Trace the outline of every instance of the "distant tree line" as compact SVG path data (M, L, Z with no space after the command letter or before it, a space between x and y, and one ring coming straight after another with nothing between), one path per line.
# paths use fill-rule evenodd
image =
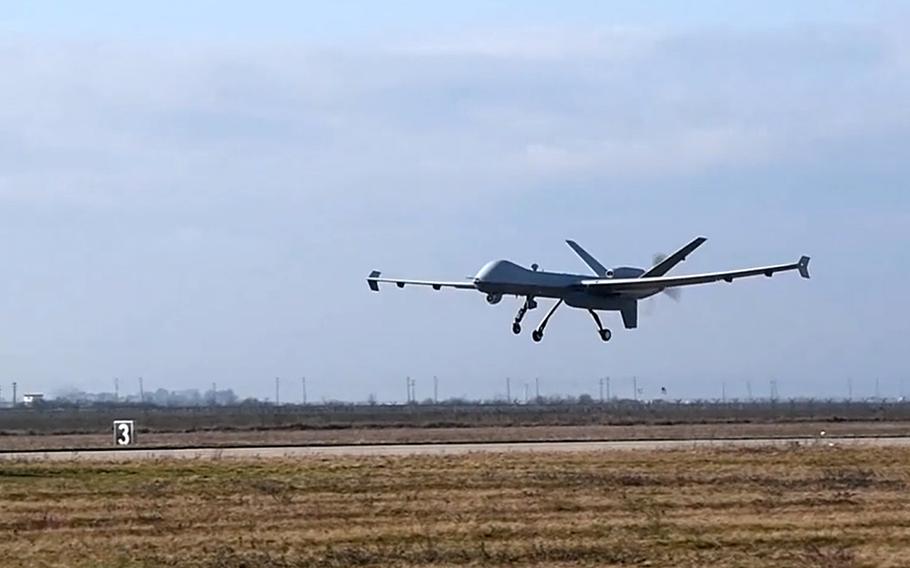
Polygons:
M429 398L407 402L379 402L374 394L370 394L365 401L361 402L332 399L309 403L308 407L375 407L379 406L430 407L459 407L542 406L585 406L608 405L657 407L662 406L753 406L781 404L815 405L852 404L844 399L826 399L796 398L783 400L768 398L758 398L747 400L733 398L724 400L708 399L675 400L659 399L640 400L614 397L601 399L588 394L574 395L551 394L543 396L507 399L503 397L484 399L471 399L464 397L454 397L437 400ZM141 394L135 393L120 396L111 392L94 393L75 389L59 392L55 396L35 404L46 408L61 407L113 407L126 405L169 408L228 407L275 407L274 402L250 397L241 400L232 389L206 390L193 389L171 390L159 388ZM903 404L903 398L894 399L878 398L851 402L854 404ZM282 407L302 406L298 403L282 403Z
M53 399L43 401L44 405L63 406L71 405L88 406L104 406L125 404L169 407L235 406L242 402L232 389L225 389L201 391L197 389L169 390L161 388L143 393L119 396L115 393L109 392L94 393L74 389L58 393ZM247 403L251 402L256 403L255 399L247 399Z

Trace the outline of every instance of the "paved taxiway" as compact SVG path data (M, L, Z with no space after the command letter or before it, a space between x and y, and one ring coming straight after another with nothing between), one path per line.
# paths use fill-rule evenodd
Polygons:
M498 443L400 444L376 445L250 447L212 448L157 448L69 450L13 452L0 452L0 459L31 460L128 461L151 459L181 459L262 458L355 456L455 455L473 453L542 452L574 452L640 450L661 450L707 448L748 448L795 445L856 446L889 447L910 446L910 437L814 437L807 438L694 439L682 440L567 441Z

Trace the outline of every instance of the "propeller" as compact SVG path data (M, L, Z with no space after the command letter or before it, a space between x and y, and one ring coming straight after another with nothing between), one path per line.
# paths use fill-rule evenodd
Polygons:
M667 288L661 291L675 301L680 301L681 297L681 288ZM664 253L655 253L652 257L652 267L664 261L669 256Z
M667 288L661 291L677 303L681 298L681 289L677 288ZM646 299L643 308L643 313L646 315L650 315L654 313L655 301L656 296ZM655 253L652 257L652 267L664 261L669 256L664 253Z

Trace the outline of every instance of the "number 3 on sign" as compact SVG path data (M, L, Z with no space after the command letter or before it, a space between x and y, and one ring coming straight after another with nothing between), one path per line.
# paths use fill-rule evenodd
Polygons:
M134 420L116 420L113 422L114 438L115 445L122 446L128 446L135 443L135 437Z

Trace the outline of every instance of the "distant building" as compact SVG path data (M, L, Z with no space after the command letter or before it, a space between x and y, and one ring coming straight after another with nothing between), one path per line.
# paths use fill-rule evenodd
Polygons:
M23 404L27 406L33 406L42 403L44 400L44 393L23 393Z

